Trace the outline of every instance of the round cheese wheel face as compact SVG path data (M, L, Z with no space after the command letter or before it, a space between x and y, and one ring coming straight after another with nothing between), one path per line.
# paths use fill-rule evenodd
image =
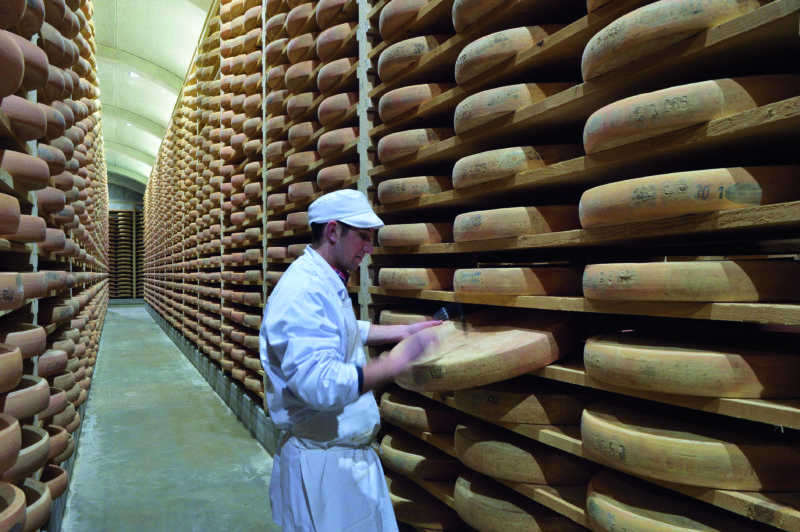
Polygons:
M383 122L388 122L417 108L421 105L437 97L455 87L455 84L447 83L434 83L432 84L422 84L403 87L387 92L380 98L378 108L379 116Z
M608 105L593 113L586 122L583 135L584 145L587 154L594 153L729 116L797 95L800 91L800 75L769 75L737 78L730 78L699 82L660 90L630 97Z
M746 491L796 491L800 482L800 447L794 437L773 432L771 427L713 416L698 416L696 411L688 419L682 410L656 407L649 404L646 410L610 403L594 403L585 409L581 424L583 454L589 458L618 470L638 476L686 485L719 489Z
M347 58L337 59L325 64L321 68L318 73L317 82L319 91L323 93L329 93L338 87L342 85L345 80L348 79L348 74L354 74L358 61L357 57L345 57ZM347 83L348 86L342 87L343 91L351 88L349 85L354 85L352 88L356 88L353 83ZM354 75L349 77L354 80Z
M272 65L277 63L282 57L286 57L286 47L289 42L289 38L282 38L280 39L276 39L270 42L265 49L265 53L267 65Z
M321 127L318 122L304 122L291 126L288 132L288 139L292 146L296 148L307 144L317 131L319 131Z
M420 11L428 4L428 0L392 0L382 9L379 18L379 32L383 40L387 40L412 24Z
M583 155L582 147L578 145L543 145L541 146L529 146L506 148L479 153L467 156L457 161L453 169L453 186L457 189L508 177L521 173L579 157Z
M757 0L680 0L678 1L659 1L648 4L622 16L592 37L584 50L581 67L584 81L587 81L635 60L658 51L674 43L687 39L696 34L758 8L762 4Z
M317 38L320 33L304 33L293 38L287 43L286 50L287 57L290 63L294 64L308 60L317 59Z
M452 21L456 32L460 33L472 24L489 14L495 9L500 7L504 2L504 0L455 0L453 4L452 15Z
M445 35L431 35L410 38L391 45L382 52L378 60L378 74L382 82L386 83L395 79L418 63L424 56L443 44L451 36Z
M585 528L538 503L522 495L490 478L475 472L466 472L457 479L454 492L455 508L461 518L472 527L483 532L526 532L531 530L546 532L574 532L585 531Z
M588 483L597 469L596 465L573 455L503 429L484 424L474 420L466 420L455 429L455 448L459 459L470 469L487 475L496 479L542 485L575 485Z
M454 241L459 242L505 238L570 230L580 228L576 206L566 205L564 206L516 207L466 213L457 216L454 223Z
M384 466L406 476L429 480L454 480L464 468L461 462L433 446L402 430L395 430L384 436L381 442L381 460Z
M385 309L381 311L379 318L379 323L382 325L404 325L433 320L433 312L426 313L422 313L422 310Z
M424 432L452 432L461 417L458 412L442 404L414 392L395 387L381 395L380 410L382 419L394 425L415 431Z
M317 150L321 157L331 156L337 152L342 150L349 145L357 142L359 133L359 128L355 127L348 127L325 132L318 138Z
M448 290L452 289L452 282L453 274L455 270L450 268L381 268L379 275L379 283L381 287L390 290Z
M378 234L378 239L381 246L410 246L428 244L435 244L453 241L453 232L451 223L413 223L411 224L404 224L388 225L379 229Z
M587 495L587 520L593 530L612 531L621 529L628 530L645 530L655 532L744 532L752 529L752 522L736 516L732 513L708 504L697 503L685 496L610 470L604 470L594 476L589 484Z
M676 337L636 331L595 336L587 339L584 350L584 364L588 375L598 381L621 387L651 392L693 396L745 398L788 398L796 395L796 384L800 375L800 362L795 355L793 348L776 336L744 339L728 338L725 333L709 330L704 334Z
M579 207L581 225L586 228L663 219L691 214L706 213L797 200L800 196L800 167L794 166L726 168L681 172L651 176L615 182L589 189L582 195Z
M282 64L280 65L276 65L269 69L266 75L266 80L267 84L272 91L286 90L285 78L287 69L291 66L288 64Z
M291 118L296 120L307 115L312 106L313 102L318 98L319 94L315 92L308 92L295 95L288 98L286 106L286 112Z
M792 281L800 272L800 265L795 261L771 260L748 260L744 261L712 261L602 264L587 265L584 271L583 282L584 297L594 299L634 301L725 302L796 301L800 296L800 287Z
M484 385L518 376L549 364L572 351L574 338L568 334L568 318L546 313L510 312L500 309L468 315L465 323L448 321L435 328L439 342L438 346L418 359L412 366L409 372L395 378L395 382L404 388L417 391L450 391Z
M539 267L535 268L481 268L459 269L455 272L453 281L455 293L472 294L523 295L546 296L580 296L582 292L581 284L582 278L582 270L575 268L551 267Z
M285 77L285 85L288 90L292 92L297 92L302 89L307 85L313 82L313 80L321 63L317 60L311 59L294 64L286 70Z
M485 73L492 68L515 56L519 53L531 48L542 40L563 28L563 25L547 25L543 26L531 26L508 29L479 38L467 45L460 53L455 66L455 76L458 84L463 84Z
M574 86L574 83L532 83L514 85L486 90L468 97L459 103L455 110L454 121L456 134L462 134L504 116L512 113L541 101L570 87Z
M392 179L382 182L378 187L378 199L383 204L391 204L419 198L433 194L437 194L452 188L451 178L448 176L418 176L414 177Z
M380 162L384 164L414 153L422 149L433 145L452 137L455 132L449 128L428 128L426 129L415 129L393 133L381 138L378 143L377 152Z
M303 200L308 198L319 192L319 188L314 181L306 181L291 184L288 188L288 199L292 202Z
M459 409L475 416L492 421L522 424L565 425L579 424L584 407L594 400L592 394L584 388L580 388L527 375L492 384L471 388L456 390L453 395L455 403Z
M348 112L355 108L358 102L358 94L350 92L332 95L322 100L318 109L318 119L323 126L333 125L342 120Z
M290 38L305 32L315 31L319 31L315 15L316 2L309 2L304 4L301 4L294 8L286 15L285 24L285 28L286 32Z
M325 29L330 27L338 22L349 20L356 20L358 17L357 2L352 0L321 0L317 3L316 16L316 21L320 28Z
M316 43L316 50L320 60L326 62L358 54L358 43L355 37L358 24L355 22L345 22L331 27L321 32Z
M359 165L355 164L340 164L321 169L317 174L317 184L321 190L327 190L350 180L357 179L359 175Z
M287 158L286 167L290 174L297 175L305 172L314 164L320 161L321 157L319 153L315 151L305 151L303 152L298 152L291 155Z
M455 530L463 529L467 527L455 511L424 489L403 475L390 471L384 471L391 501L396 519L401 522L425 529L442 530Z

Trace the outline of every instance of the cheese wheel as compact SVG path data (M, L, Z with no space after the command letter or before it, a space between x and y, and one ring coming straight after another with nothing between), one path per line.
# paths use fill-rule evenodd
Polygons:
M488 15L494 10L502 6L505 0L455 0L453 5L452 14L452 22L456 32L461 33L469 26Z
M268 144L266 150L266 158L270 161L275 162L281 160L285 157L285 153L291 149L291 144L287 141L276 141Z
M266 82L270 89L277 91L286 89L285 78L286 72L290 65L288 64L280 64L282 65L277 65L270 68L266 75Z
M4 194L0 194L0 234L14 234L19 228L21 220L21 214L19 202L17 199L12 196Z
M456 390L453 395L456 406L461 410L478 417L492 421L523 424L560 425L566 424L571 425L579 424L584 407L593 400L593 396L584 388L579 388L527 375L512 379L479 387Z
M4 34L11 37L22 53L24 61L24 74L21 85L22 90L31 91L37 90L45 86L49 76L49 69L48 58L44 51L38 47L29 40L13 33L8 33L4 32ZM16 53L11 56L16 58Z
M12 310L22 306L24 293L21 277L18 273L6 272L0 273L0 310Z
M485 476L472 472L465 472L456 481L454 493L455 508L461 518L469 525L482 532L528 532L532 531L551 532L585 532L585 528L538 503Z
M0 237L11 241L28 243L39 242L43 242L46 237L46 221L42 218L38 216L21 215L19 226L15 232L7 234L0 234Z
M585 344L584 359L587 375L601 382L632 389L680 395L711 397L761 398L785 398L797 396L797 381L800 377L800 362L794 349L780 343L777 337L765 337L759 342L728 338L726 334L717 334L709 329L707 337L695 338L689 337L679 338L636 332L628 332L590 337Z
M286 113L293 119L297 119L306 115L311 108L313 103L319 95L319 93L313 92L307 92L305 93L297 94L288 98L286 106Z
M287 125L291 122L287 115L277 115L279 116L274 116L268 119L266 123L264 128L267 139L273 138L283 131Z
M290 184L287 190L289 200L293 202L299 201L310 197L319 192L319 189L315 182L309 181L301 182Z
M58 137L63 136L66 130L66 123L62 114L52 107L42 103L38 103L39 107L45 112L47 121L47 128L45 136L46 139L58 138Z
M448 290L452 289L452 277L455 270L450 268L381 268L379 275L379 283L382 288L393 290Z
M45 8L43 0L28 0L25 11L21 19L17 25L17 30L19 34L28 39L29 39L35 34L39 32L45 19Z
M456 428L454 442L458 459L471 469L496 479L542 485L570 485L587 484L597 469L592 463L570 454L498 427L488 426L474 420L466 420Z
M453 88L456 84L446 83L434 83L432 84L422 84L399 88L388 92L382 96L379 101L378 108L379 116L383 122L388 122L398 117L415 109L424 103L433 99Z
M250 117L256 116L261 114L262 106L262 94L258 92L257 93L247 96L244 103L244 111L247 116Z
M38 158L44 161L47 165L51 174L54 175L58 174L64 171L66 167L66 159L62 151L46 144L39 143L37 147L37 154Z
M645 177L612 183L590 189L583 193L579 207L581 225L586 228L670 218L688 214L705 213L797 200L800 196L800 167L794 166L726 168L682 172Z
M390 498L397 521L425 529L444 530L462 530L466 527L455 511L424 489L403 475L389 471L384 471Z
M541 101L575 85L571 83L536 83L520 84L486 90L468 97L459 103L455 110L454 119L455 130L456 134L461 134L501 117L512 113Z
M288 230L286 220L268 220L266 229L267 233L280 233L284 232Z
M453 129L447 128L427 128L425 129L415 129L393 133L381 138L378 143L377 152L380 162L384 164L414 153L424 148L443 141L452 137L454 133Z
M576 206L566 205L559 206L525 207L515 207L466 213L457 216L454 223L454 238L455 242L506 238L571 230L580 228Z
M414 177L392 179L382 182L378 187L378 199L383 204L391 204L419 198L433 194L437 194L452 188L451 180L449 176L418 176Z
M35 190L41 189L47 187L50 182L50 170L47 164L44 160L23 153L10 150L0 150L0 168L9 174L13 179L15 184L21 188Z
M286 21L287 13L278 13L269 18L264 25L264 30L266 33L268 41L273 41L280 37L285 31L284 25Z
M625 530L646 530L652 532L745 532L754 530L752 521L736 516L732 513L703 503L696 503L689 498L631 477L607 470L594 476L588 486L587 499L587 520L592 530L608 531Z
M308 228L309 224L307 210L302 212L296 212L288 214L286 222L287 230L296 230L301 229Z
M381 12L379 18L379 32L383 40L388 40L396 34L410 26L415 20L420 11L428 4L428 0L393 0L386 5Z
M262 131L262 121L261 117L255 117L246 119L243 124L243 131L244 135L248 138L256 137L261 137Z
M285 167L277 167L275 168L270 168L266 173L266 180L267 184L272 186L280 184L286 179L290 177L290 175Z
M549 364L570 353L574 349L575 335L569 331L568 318L542 312L510 311L506 309L496 309L466 316L466 326L452 321L446 321L434 329L440 345L431 353L425 354L414 362L409 372L395 378L395 382L404 388L419 391L448 391L479 386L512 378Z
M317 69L321 63L316 60L306 60L293 65L287 69L285 76L285 84L287 89L292 92L296 92L312 82L316 73Z
M753 424L732 423L728 420L714 417L698 416L696 411L689 419L681 410L660 409L648 404L646 411L609 403L594 403L584 410L581 425L582 446L584 455L612 468L641 477L687 485L710 488L743 491L796 491L800 485L800 447L789 434L784 436L768 427Z
M12 36L13 34L4 30L0 30L0 63L4 74L0 80L0 99L11 95L18 91L22 84L25 73L25 63L24 56L22 52Z
M379 229L378 234L378 239L381 246L409 246L447 242L452 242L452 223L412 223L410 224L403 224L387 225Z
M286 47L289 42L289 38L283 38L279 39L275 39L268 44L264 50L264 54L267 65L272 65L278 63L284 56L288 61L288 57L285 56L286 52Z
M295 153L289 156L286 161L286 168L291 175L297 175L307 171L312 165L320 161L321 157L319 153L315 151L304 151Z
M321 157L326 157L331 156L337 152L342 150L347 146L357 141L359 136L359 128L355 127L348 127L325 132L319 137L317 145L317 151Z
M318 33L305 33L292 38L288 43L286 49L287 57L290 63L294 64L308 60L317 59L317 41Z
M592 37L584 49L581 66L583 79L587 81L635 60L667 47L672 44L758 8L765 2L757 0L661 0L641 7L622 16Z
M243 61L242 69L246 74L250 74L262 71L262 54L260 50L256 50L256 51L246 54Z
M288 255L288 251L286 247L269 246L266 250L266 257L269 259L285 259Z
M578 145L542 145L540 146L528 146L499 149L467 156L457 161L453 169L453 186L457 189L510 176L579 157L583 155L582 147Z
M318 109L318 119L323 126L327 126L332 125L342 120L346 115L348 111L354 108L358 102L358 93L343 93L330 96L322 100Z
M414 392L395 387L382 394L380 402L380 411L382 419L400 427L419 432L452 432L456 427L461 416L451 408ZM383 310L381 315L389 311Z
M583 290L585 298L630 301L725 302L796 301L800 296L800 287L793 281L800 272L800 263L793 261L771 260L746 260L742 261L712 261L604 264L587 265L583 276Z
M328 93L340 86L349 73L353 72L358 62L357 57L348 57L332 61L324 65L319 71L317 81L319 91L323 93ZM354 75L353 82L342 88L344 91L352 87L348 86L353 84L352 88L356 88Z
M456 270L453 281L455 293L469 294L526 295L545 296L578 296L582 294L581 281L582 273L580 269L559 267L538 267L534 268L476 268Z
M454 458L429 444L402 430L394 430L384 436L381 442L381 463L390 469L406 476L429 480L453 480L460 474L464 467L458 459Z
M514 28L501 31L479 38L469 44L461 51L455 65L455 78L458 84L464 84L514 56L537 45L541 45L544 39L562 29L564 25L543 25Z
M24 142L36 140L45 136L47 131L47 116L37 103L28 100L15 95L10 95L2 98L0 102L0 108L5 114L12 126L17 139Z
M294 8L286 15L285 26L286 31L289 37L294 37L302 33L320 30L316 22L315 14L316 2L309 2L304 4L301 4Z
M321 190L327 190L343 183L349 180L358 178L359 174L359 165L355 164L341 164L320 169L317 175L317 184Z
M287 193L271 193L267 195L266 204L268 208L273 208L280 207L286 205L287 201Z
M303 146L307 144L317 131L319 131L321 127L318 122L301 122L303 123L296 124L291 127L288 132L288 139L292 146L297 147Z
M295 258L299 257L304 254L305 249L309 244L292 244L288 246L288 256L291 258Z
M318 56L321 61L327 62L344 57L352 56L358 54L358 42L355 37L356 30L358 26L357 22L345 22L333 26L320 33L316 45L316 51Z
M444 43L451 36L445 35L432 35L415 37L395 43L383 50L378 60L378 74L382 82L386 83L395 79L418 63L427 53L431 52Z
M586 122L583 135L584 145L587 154L594 153L735 114L800 94L800 75L768 75L714 80L673 87L630 97L608 105L593 113Z

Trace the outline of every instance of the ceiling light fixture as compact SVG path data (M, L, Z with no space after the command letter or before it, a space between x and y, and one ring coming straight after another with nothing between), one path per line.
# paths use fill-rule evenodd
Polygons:
M138 78L141 76L137 73L132 71L129 71L129 76L131 77Z

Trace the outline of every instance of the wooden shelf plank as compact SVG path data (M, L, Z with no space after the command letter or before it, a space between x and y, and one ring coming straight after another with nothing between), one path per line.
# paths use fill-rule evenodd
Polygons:
M556 134L580 129L591 113L608 104L626 97L660 88L678 85L692 79L691 72L713 68L724 57L750 56L757 50L770 51L797 44L800 40L797 30L800 7L800 0L777 0L758 9L717 26L659 52L657 59L646 57L586 83L576 86L461 135L453 137L386 164L373 168L369 175L383 178L396 176L418 167L452 162L467 155L491 149L516 145L520 134L525 134L529 143L546 142ZM724 128L710 136L725 134ZM725 123L725 119L716 122Z
M580 297L534 296L470 295L446 291L424 290L416 291L388 290L377 287L369 287L369 293L373 295L391 296L412 299L449 302L456 301L461 303L508 307L559 311L633 315L723 321L794 325L800 325L800 305L765 303L698 303L631 301L610 301L592 300Z

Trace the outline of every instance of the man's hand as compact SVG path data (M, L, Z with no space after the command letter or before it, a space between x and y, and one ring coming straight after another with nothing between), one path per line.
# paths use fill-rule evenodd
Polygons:
M417 330L406 338L391 350L388 354L370 362L362 369L364 378L362 392L369 391L391 380L396 376L407 372L412 362L419 358L428 348L438 346L438 333L433 327L442 323L439 320L415 324Z

